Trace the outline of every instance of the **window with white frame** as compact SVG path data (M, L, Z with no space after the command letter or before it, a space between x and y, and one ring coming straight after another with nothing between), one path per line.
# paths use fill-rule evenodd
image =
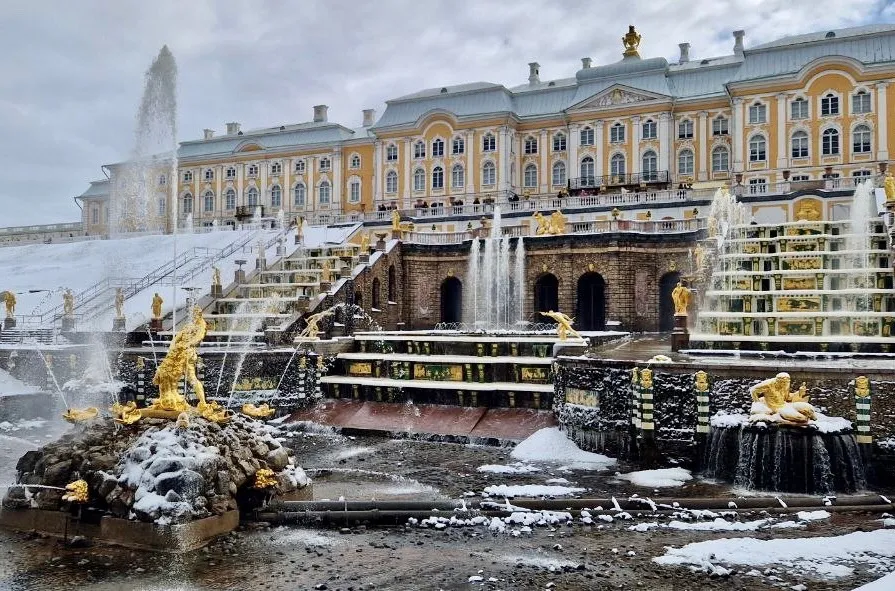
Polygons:
M657 139L657 125L655 121L651 119L647 119L642 125L642 135L643 139Z
M444 189L444 172L442 166L434 166L432 173L432 189Z
M809 139L808 134L804 131L797 131L792 135L791 142L791 158L805 158L809 156Z
M852 178L868 178L872 176L871 170L863 169L862 170L852 171Z
M680 152L678 156L678 174L684 176L692 176L694 171L694 155L693 151L689 149L685 149Z
M764 136L759 134L752 137L749 142L749 158L750 162L763 162L767 160L766 147L766 140Z
M830 128L823 131L822 136L822 155L826 156L833 155L838 155L840 152L840 138L838 130Z
M532 136L527 136L524 141L524 154L538 154L538 139Z
M193 212L193 196L188 193L184 195L182 202L182 211L185 215Z
M869 126L862 124L854 127L852 134L853 145L852 150L855 153L869 153L871 150L871 130Z
M755 179L749 179L748 185L750 194L762 194L767 193L768 184L766 179L762 178L757 178Z
M349 184L349 203L359 203L361 199L361 182L358 180L352 180Z
M304 174L306 169L306 165L304 160L296 160L294 164L295 173L298 174Z
M562 186L566 184L566 166L564 162L558 161L553 164L552 171L552 186Z
M592 146L594 143L594 130L591 126L586 126L580 130L580 140L579 142L581 146Z
M766 105L760 103L756 103L749 106L749 112L748 119L750 124L761 124L766 123L767 118L766 115Z
M524 167L523 182L523 186L526 188L535 188L538 186L537 169L536 165L530 163Z
M349 161L349 169L359 169L361 166L361 160L360 156L356 154L352 154Z
M272 176L279 176L282 172L282 166L279 162L275 162L271 164L271 166L270 171Z
M621 122L617 122L610 127L610 143L621 143L625 141L625 127Z
M595 183L594 174L594 158L587 156L582 158L580 164L580 171L581 183L587 185L592 185Z
M465 153L465 140L461 137L458 136L453 138L452 143L452 149L451 151L452 155L460 155Z
M225 172L225 178L228 180L235 180L237 175L237 172L235 167L228 167Z
M729 120L725 117L721 115L712 120L712 136L720 136L729 135Z
M790 118L793 120L798 120L807 119L809 115L809 103L804 97L799 97L790 102Z
M444 157L444 140L440 139L435 139L432 143L432 157Z
M678 139L692 139L694 134L694 130L693 121L689 119L685 119L680 121L678 125Z
M259 205L258 198L258 190L254 187L250 187L247 192L247 205L251 207Z
M271 207L278 208L282 206L282 191L279 185L274 185L271 189Z
M424 191L426 186L426 174L423 168L418 168L414 170L413 179L413 191L419 192Z
M658 175L657 156L654 150L648 150L642 155L641 162L641 179L646 182L654 182L658 180Z
M465 171L464 167L460 164L454 164L451 170L451 189L459 189L465 187Z
M554 152L562 151L566 151L566 137L564 133L558 132L553 135L553 139L552 146Z
M852 113L857 114L871 113L871 96L866 90L860 90L852 96Z
M165 186L167 183L167 175L163 174L160 174L158 178L158 185L161 186Z
M236 205L236 192L233 188L229 188L225 193L225 206L226 210L231 210L235 209Z
M215 197L213 192L209 190L205 192L204 197L204 211L209 212L214 211L215 205Z
M319 183L318 188L318 202L323 205L329 204L331 200L331 184L326 180L324 180Z
M494 162L488 161L483 164L482 173L482 185L487 186L491 186L496 184L496 168Z
M831 93L829 93L821 98L821 116L830 116L839 115L839 97Z
M330 171L331 167L331 161L329 157L324 156L320 159L319 164L319 170L322 172L326 172Z
M806 174L800 174L796 175L792 175L791 177L791 181L794 182L799 182L808 181L810 180L810 176Z
M391 170L386 173L386 188L385 186L386 193L391 193L389 194L397 193L398 189L398 175L396 171Z
M160 196L157 203L157 212L159 216L165 215L166 211L166 198ZM175 207L176 210L176 204Z
M496 150L496 139L494 135L489 132L484 135L482 139L482 148L483 152L492 152Z
M189 183L193 181L193 172L188 170L183 173L183 182L188 183Z
M394 144L389 144L386 148L386 162L394 162L398 160L398 147Z
M247 173L248 177L257 177L258 173L258 166L254 164L250 164L247 169Z
M418 140L418 141L414 143L414 159L421 159L426 157L426 145L422 140Z
M727 172L729 169L729 149L725 146L716 146L712 151L712 172Z
M213 181L214 179L214 173L213 169L209 168L205 170L204 175L204 180L207 181Z
M304 207L306 200L306 187L303 183L299 183L294 186L293 192L293 202L294 206L299 207Z
M98 224L99 222L99 212L98 208L94 207L93 209L92 207L92 223L94 224Z
M617 153L611 157L610 164L610 171L612 176L619 182L623 181L626 173L626 163L624 155Z

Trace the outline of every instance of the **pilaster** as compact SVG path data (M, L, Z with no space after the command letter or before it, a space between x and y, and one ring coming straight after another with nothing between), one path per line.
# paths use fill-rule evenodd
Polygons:
M658 133L659 139L659 161L658 165L659 169L663 169L670 172L676 169L671 165L670 154L669 120L671 115L667 112L659 113Z
M787 152L786 148L787 144L786 137L786 115L787 95L784 93L777 93L776 98L777 113L776 140L776 149L777 153L776 166L779 171L788 168L787 161Z
M877 160L882 161L887 161L889 157L888 154L888 141L887 100L887 90L888 82L880 82L876 84L877 92L877 103L876 107L877 117Z
M631 132L632 142L632 161L630 171L631 173L636 174L640 173L642 162L640 152L640 144L642 131L641 124L641 118L635 115L632 119L632 128Z
M735 173L742 173L744 169L743 147L744 139L744 101L740 98L733 98L731 125L733 134L732 149L732 171Z
M541 130L539 134L539 161L540 161L538 178L539 182L538 192L542 194L547 193L550 181L549 176L549 156L552 150L549 139L550 139L546 130Z
M707 150L709 143L709 134L707 128L707 120L708 114L705 110L698 113L698 123L697 136L699 144L698 155L697 180L704 181L708 178L707 171Z
M465 136L465 152L466 156L465 173L465 194L473 194L475 191L475 181L478 176L475 166L474 154L475 150L475 132L472 130L468 130Z
M605 166L605 145L604 132L605 122L602 120L597 120L594 129L594 140L596 152L594 175L599 178L604 174Z
M578 161L578 151L580 140L580 124L574 123L569 126L567 151L568 149L567 175L567 179L576 178L580 173L580 169Z

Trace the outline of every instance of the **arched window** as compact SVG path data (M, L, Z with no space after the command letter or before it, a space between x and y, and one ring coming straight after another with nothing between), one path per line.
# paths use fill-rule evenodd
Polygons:
M694 156L693 151L689 149L685 149L680 152L678 158L678 175L692 176L694 172Z
M809 139L808 134L804 131L797 131L792 135L791 142L791 158L804 158L809 156Z
M298 207L304 207L306 199L306 186L302 183L298 183L293 190L294 205Z
M388 271L387 298L387 302L395 302L397 298L397 290L396 271L394 265L390 265Z
M840 153L839 142L839 134L838 130L830 128L825 130L822 135L822 155L836 155Z
M582 158L580 165L580 175L582 184L591 185L595 184L594 173L594 159L589 156Z
M592 146L594 143L594 132L593 128L589 126L586 126L580 130L580 142L579 142L581 146Z
M552 168L552 186L561 186L566 184L566 167L565 162L559 161L555 162Z
M617 153L612 156L610 163L611 176L615 177L616 182L623 182L626 173L625 158L623 154Z
M360 156L356 154L352 154L350 158L349 167L352 169L358 169L361 165L361 161Z
M537 169L536 165L530 163L524 167L524 173L523 186L526 188L536 188L538 184L538 180Z
M444 185L444 174L442 166L437 166L433 168L432 175L432 189L443 189Z
M379 278L373 278L371 288L372 293L371 296L371 304L372 308L378 311L381 307L381 286Z
M484 135L482 140L483 146L482 148L483 152L492 152L496 150L496 137L491 133L489 132Z
M318 200L320 204L329 204L331 196L331 185L326 179L320 182L318 189Z
M414 170L413 181L414 185L413 190L420 192L425 190L426 182L426 174L423 168L418 168Z
M321 157L319 164L319 168L321 172L328 172L331 168L331 161L329 157Z
M455 137L452 141L452 154L456 155L465 154L465 140L461 137Z
M398 176L396 171L391 170L386 173L386 193L396 193L398 189Z
M724 146L716 146L712 152L712 172L727 172L729 169L729 150Z
M553 135L553 151L566 151L566 136L562 132L558 132Z
M439 138L432 141L432 157L440 157L444 156L444 141Z
M386 149L386 161L393 162L398 160L398 147L394 144L389 144Z
M254 164L250 164L247 169L247 173L249 177L256 177L258 174L258 166Z
M871 150L871 131L869 126L861 124L855 127L853 131L853 152L858 153L869 153Z
M652 150L647 150L643 155L641 165L642 180L648 182L654 182L658 180L657 154Z
M188 170L183 173L183 182L188 183L193 181L193 172Z
M496 184L496 170L495 165L492 161L488 161L484 163L482 171L482 185L489 186Z
M214 179L214 173L213 169L209 168L205 170L204 175L204 180L207 181L213 181Z
M271 189L271 207L278 208L282 206L282 191L279 185L274 185Z
M348 199L350 203L359 203L361 199L361 182L356 179L349 182L349 192Z
M766 140L764 136L759 134L752 137L749 142L749 158L750 162L762 162L767 160L766 152Z
M303 174L305 171L306 166L304 160L296 160L294 165L296 174Z
M418 140L414 145L414 158L419 159L425 158L426 154L426 149L425 144L422 140Z
M204 211L209 212L214 211L215 205L214 200L215 202L215 197L213 192L209 190L205 192L204 197Z
M651 119L647 119L642 125L642 135L643 139L657 139L657 126L655 121Z
M182 210L183 214L188 214L193 212L193 196L188 193L183 197Z
M821 99L821 115L826 116L839 115L839 98L832 93L829 93Z
M235 167L229 167L226 169L225 178L228 180L232 180L236 179L237 174L236 169Z
M258 206L258 190L254 187L250 187L247 192L247 206Z
M452 168L451 173L451 187L456 189L457 188L463 188L465 185L465 172L463 166L459 164L455 164Z
M231 210L235 209L236 205L236 192L233 188L229 188L225 193L225 206L227 210Z
M275 162L271 164L271 169L270 171L272 176L279 176L282 172L282 166L279 162Z
M859 90L856 94L852 95L852 113L856 114L871 113L871 96L866 90Z
M537 139L533 136L527 136L524 141L524 154L538 154L538 143Z
M621 143L625 141L625 127L622 123L618 122L611 126L610 131L610 141L613 143Z

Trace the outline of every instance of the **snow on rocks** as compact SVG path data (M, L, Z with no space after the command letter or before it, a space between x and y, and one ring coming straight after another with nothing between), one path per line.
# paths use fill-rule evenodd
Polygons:
M895 588L895 572L892 572L876 580L855 589L852 591L890 591Z
M681 486L687 481L692 479L691 471L681 468L668 468L664 469L659 469L638 471L622 474L617 474L617 478L628 481L637 486L652 488L677 487Z
M843 417L830 417L818 412L815 420L808 421L806 428L812 428L821 433L833 433L848 432L852 430L852 423ZM750 424L751 420L749 415L741 413L728 414L723 411L719 411L710 418L710 426L717 428L736 428ZM756 422L756 425L783 421L777 413L773 414L763 413L761 417L763 421ZM763 406L755 408L768 408Z
M572 487L552 485L539 485L535 484L517 485L511 485L502 484L489 486L484 489L485 494L491 496L498 496L511 498L516 497L548 497L571 496L585 491L587 489L576 487Z
M508 465L501 465L489 464L480 466L477 468L477 472L497 474L526 474L539 471L536 467L519 462Z
M604 470L615 464L616 460L605 455L584 451L579 448L556 426L539 430L518 444L510 454L514 459L531 462L543 462L558 463L573 469Z

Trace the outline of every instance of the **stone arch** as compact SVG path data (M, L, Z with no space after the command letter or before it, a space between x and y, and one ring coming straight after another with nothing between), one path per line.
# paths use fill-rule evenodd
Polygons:
M457 323L461 322L462 310L462 282L457 277L448 277L442 281L440 288L440 321L443 323Z
M394 265L390 265L388 269L387 286L388 290L386 295L388 296L387 301L391 302L396 301L397 297L397 292L396 271Z
M680 272L672 271L662 275L659 282L659 307L658 322L660 331L665 332L673 330L674 326L674 307L671 295L672 291L681 279Z
M580 276L577 283L577 294L576 319L575 326L580 330L605 330L606 305L605 292L605 279L597 272L587 272Z
M363 308L363 298L362 291L360 290L355 290L354 295L354 304L359 307Z
M534 308L535 316L533 321L538 322L553 323L551 319L539 315L538 312L557 311L559 306L559 301L558 297L559 289L559 281L555 274L549 273L545 273L538 277L534 284Z
M372 279L371 307L377 309L381 309L381 286L380 281L378 277Z

